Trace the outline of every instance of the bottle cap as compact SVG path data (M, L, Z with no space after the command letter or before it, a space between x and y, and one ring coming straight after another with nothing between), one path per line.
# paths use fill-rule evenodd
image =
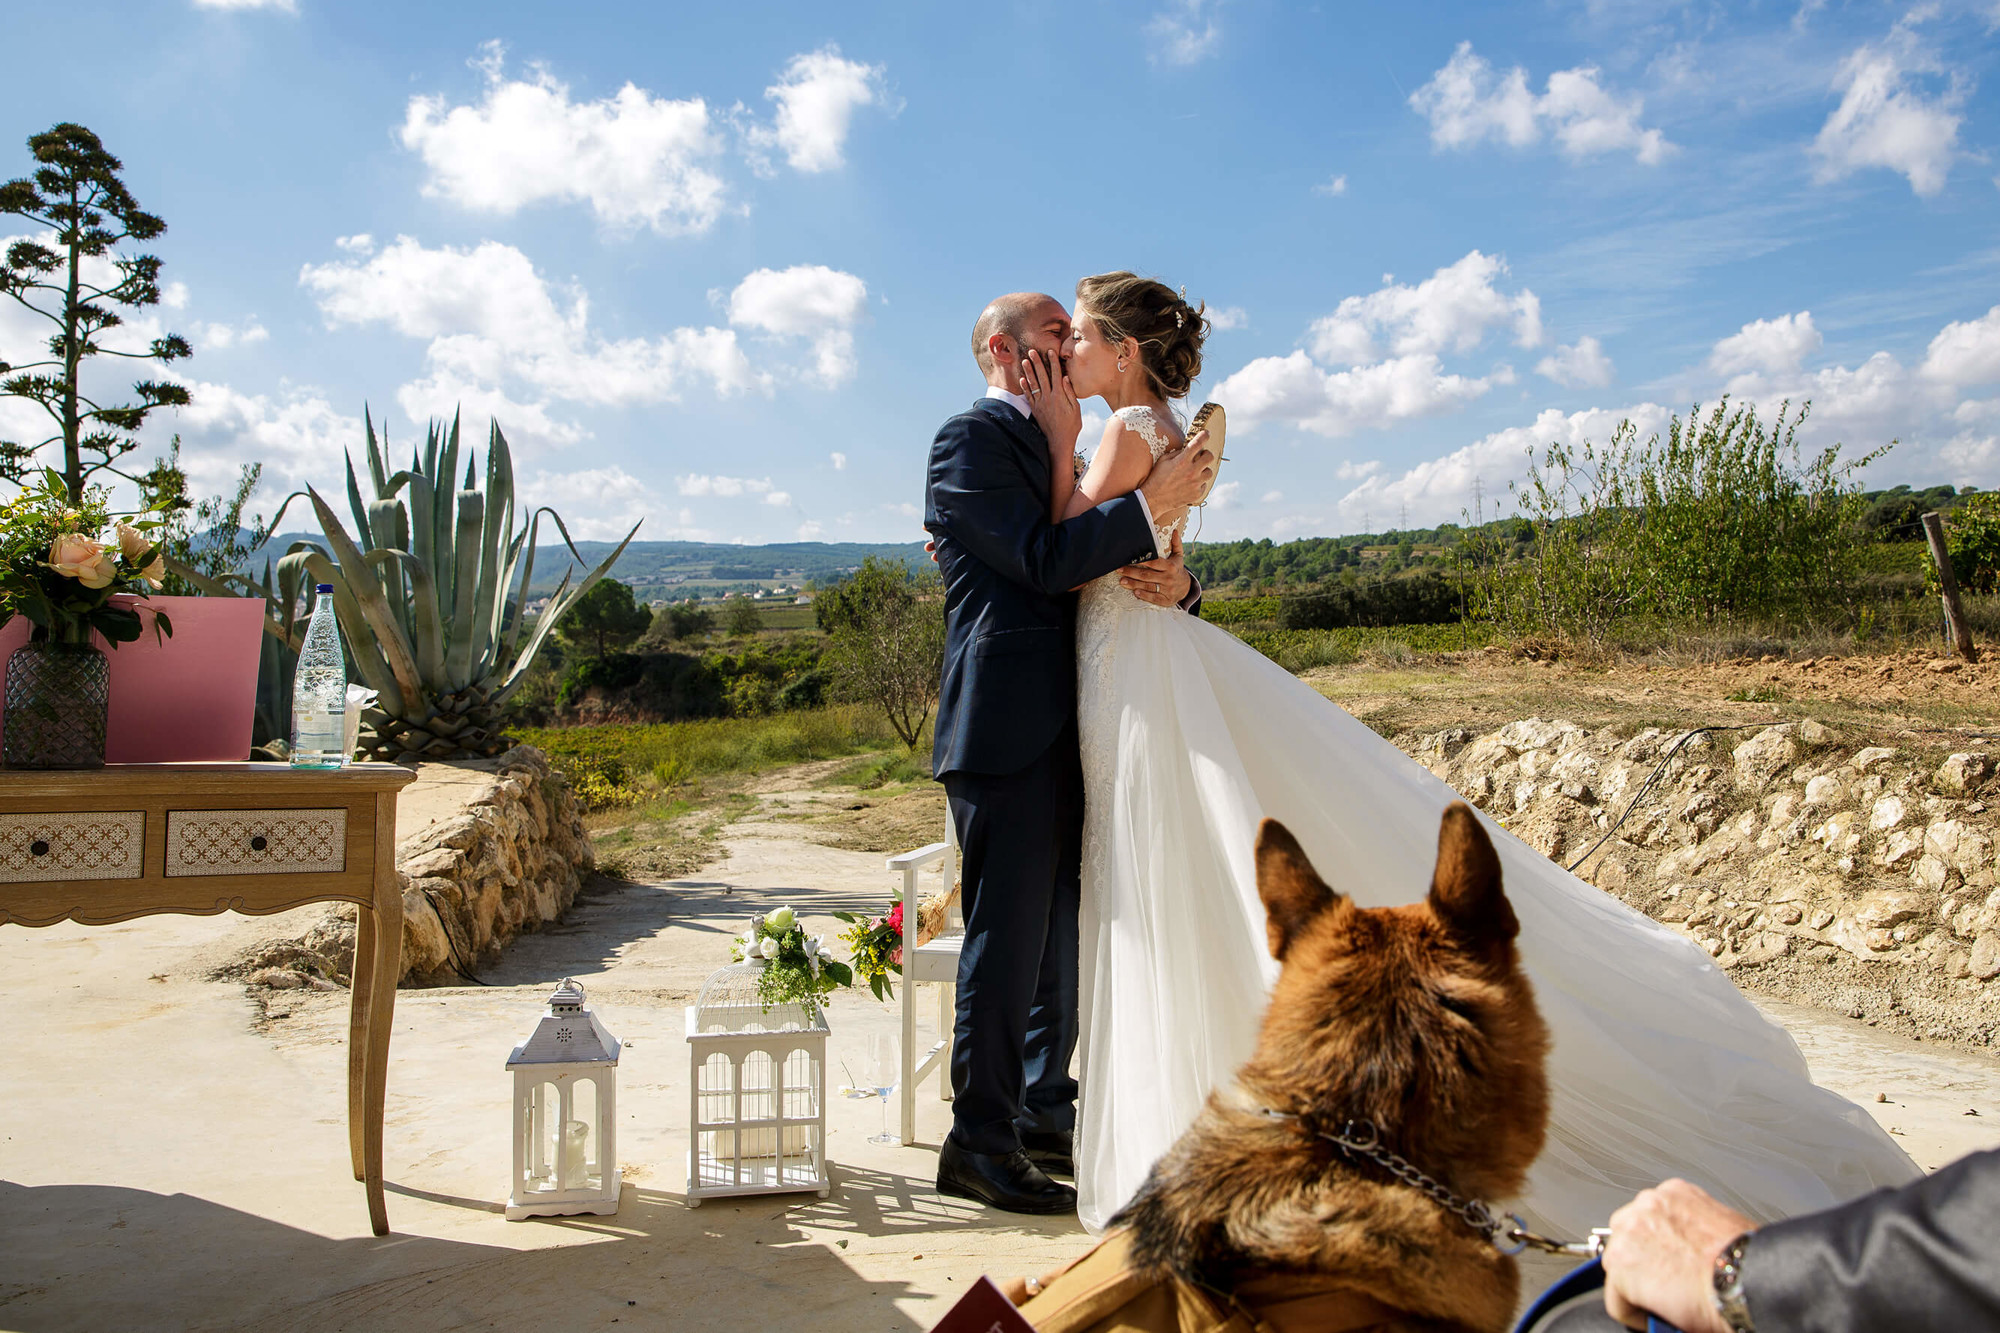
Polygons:
M319 583L315 585L315 593L332 593L334 589L333 585L328 583Z

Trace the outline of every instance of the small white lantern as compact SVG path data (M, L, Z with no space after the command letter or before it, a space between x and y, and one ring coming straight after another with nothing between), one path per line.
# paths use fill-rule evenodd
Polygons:
M821 1007L792 1002L765 1007L756 990L763 963L744 962L719 970L710 977L694 1006L686 1010L687 1040L690 1048L691 1130L686 1196L691 1207L720 1196L816 1191L823 1198L831 1192L825 1150L825 1060L828 1029Z
M551 995L546 1012L528 1038L513 1050L506 1067L514 1073L513 1184L505 1215L511 1221L537 1216L617 1213L622 1178L616 1157L616 1068L622 1046L585 1005L585 990L573 979L565 979Z

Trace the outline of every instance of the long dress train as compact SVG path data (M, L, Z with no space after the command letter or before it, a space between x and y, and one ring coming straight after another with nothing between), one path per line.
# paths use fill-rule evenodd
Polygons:
M1273 816L1292 829L1327 882L1366 907L1416 901L1428 888L1441 809L1457 795L1435 776L1330 701L1228 633L1196 618L1140 603L1111 574L1085 588L1078 616L1079 716L1087 799L1083 874L1080 1081L1076 1174L1083 1224L1098 1232L1140 1186L1151 1165L1250 1053L1276 966L1268 954L1251 852L1259 818ZM1814 1084L1790 1035L1763 1017L1699 948L1552 863L1482 814L1502 859L1506 889L1521 924L1520 952L1552 1034L1550 1135L1519 1210L1545 1227L1580 1236L1639 1190L1675 1174L1692 1180L1759 1221L1819 1208L1913 1178L1918 1169L1864 1111ZM1143 408L1119 413L1162 450L1166 441Z

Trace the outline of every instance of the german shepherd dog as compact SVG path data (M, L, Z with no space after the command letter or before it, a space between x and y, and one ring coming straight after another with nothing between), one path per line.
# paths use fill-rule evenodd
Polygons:
M1505 1331L1518 1301L1518 1267L1456 1213L1372 1161L1358 1160L1321 1135L1361 1120L1376 1126L1381 1144L1463 1198L1502 1199L1519 1193L1543 1143L1549 1102L1544 1065L1550 1039L1516 955L1517 920L1502 888L1500 862L1471 808L1455 802L1442 815L1436 870L1426 900L1406 906L1363 909L1324 883L1286 827L1267 818L1258 830L1256 863L1271 952L1283 965L1252 1057L1155 1167L1100 1249L1050 1280L1020 1311L1037 1329L1152 1328L1135 1304L1108 1320L1075 1317L1081 1285L1064 1280L1109 1249L1128 1279L1221 1298L1213 1328L1302 1327L1468 1333ZM1333 1307L1296 1304L1301 1291L1340 1295ZM1287 1318L1261 1297L1294 1304Z

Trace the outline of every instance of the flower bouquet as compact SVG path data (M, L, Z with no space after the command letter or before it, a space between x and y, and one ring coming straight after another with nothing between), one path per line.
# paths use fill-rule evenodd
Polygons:
M118 594L148 595L165 578L165 563L157 541L146 534L163 522L154 509L116 519L109 512L107 491L90 487L80 502L71 503L61 474L44 468L38 486L28 487L0 508L0 627L20 615L33 624L30 640L7 661L5 692L4 758L9 767L96 768L103 764L109 694L107 661L91 642L93 632L114 646L139 639L142 619L130 605L112 602ZM163 638L173 633L168 616L155 614L156 633Z
M800 1003L809 1011L818 1011L823 997L840 987L851 986L854 977L848 966L825 956L822 937L808 937L790 906L782 906L771 913L751 918L748 930L731 943L734 961L762 963L756 990L766 1010L781 1003Z
M878 1001L886 1002L895 998L890 976L902 974L904 906L899 898L885 917L868 918L845 912L833 913L836 917L849 923L849 928L838 937L852 949L853 971L866 980Z

